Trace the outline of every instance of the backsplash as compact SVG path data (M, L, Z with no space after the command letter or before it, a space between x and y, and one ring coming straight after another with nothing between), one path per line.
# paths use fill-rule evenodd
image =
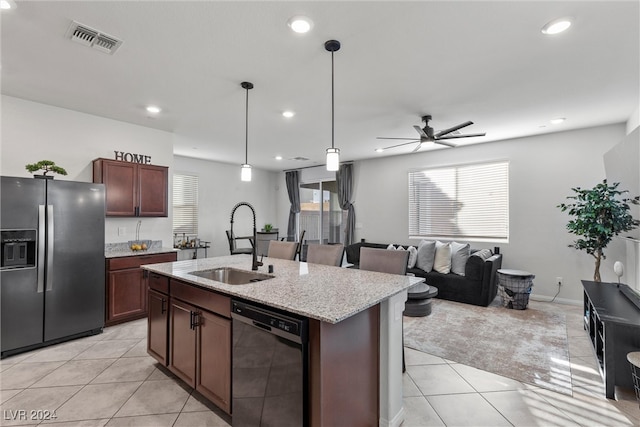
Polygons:
M129 242L120 242L118 243L109 243L105 244L105 253L121 252L126 251L130 251ZM162 240L153 240L148 248L150 250L156 250L162 248Z

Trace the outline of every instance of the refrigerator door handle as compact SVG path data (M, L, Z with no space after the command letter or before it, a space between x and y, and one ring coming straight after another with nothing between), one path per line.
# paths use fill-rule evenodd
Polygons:
M53 288L53 266L54 258L53 260L54 246L54 228L53 205L47 205L47 254L46 287L46 291L51 291Z
M38 205L38 250L36 255L37 257L37 293L41 293L44 292L45 252L45 205Z

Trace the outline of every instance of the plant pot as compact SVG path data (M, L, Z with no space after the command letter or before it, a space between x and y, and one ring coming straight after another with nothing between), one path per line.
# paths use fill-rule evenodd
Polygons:
M54 176L52 175L35 175L32 177L40 179L47 179L51 180L54 179Z

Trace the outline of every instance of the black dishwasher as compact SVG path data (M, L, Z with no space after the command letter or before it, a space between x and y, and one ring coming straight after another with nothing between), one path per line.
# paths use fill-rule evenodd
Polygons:
M256 304L243 301L233 300L231 317L233 321L232 380L232 423L234 427L265 426L291 427L308 426L308 319Z

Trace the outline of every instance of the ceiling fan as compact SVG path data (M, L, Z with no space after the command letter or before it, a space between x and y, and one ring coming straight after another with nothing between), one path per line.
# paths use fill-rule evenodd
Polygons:
M417 142L418 144L412 152L416 152L421 148L423 143L428 142L433 142L437 144L445 145L451 147L455 147L458 145L456 144L445 140L461 138L485 136L487 133L461 134L451 135L451 133L468 126L472 125L473 121L469 121L438 132L434 134L434 129L428 125L433 116L430 115L426 115L422 117L422 121L425 123L425 127L421 129L418 125L413 126L419 135L419 139L413 138L399 138L379 137L376 139L395 140L411 140L408 142L378 149L381 151L410 144Z

